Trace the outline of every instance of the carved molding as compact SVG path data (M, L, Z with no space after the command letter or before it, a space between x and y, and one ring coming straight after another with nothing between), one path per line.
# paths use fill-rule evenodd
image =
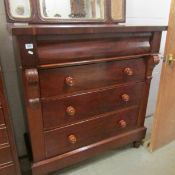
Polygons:
M31 143L33 154L33 159L35 162L43 160L45 157L44 143L43 130L42 110L40 98L40 94L39 77L38 70L36 69L27 69L24 71L25 93L26 106L28 117L28 124L30 132L31 140L32 140ZM39 146L39 150L38 148Z
M27 81L28 84L31 85L37 85L39 82L38 70L36 69L27 69L26 71L25 69L25 74Z
M160 56L159 55L155 55L153 56L154 64L157 65L160 63Z
M158 55L152 55L151 57L150 55L147 61L147 67L146 78L148 81L152 81L150 80L154 77L152 77L152 73L156 65L158 65L160 62L160 56Z
M39 79L38 70L36 69L28 69L26 70L25 70L26 86L28 98L28 101L29 105L33 106L37 106L36 105L40 104L40 100L39 85Z

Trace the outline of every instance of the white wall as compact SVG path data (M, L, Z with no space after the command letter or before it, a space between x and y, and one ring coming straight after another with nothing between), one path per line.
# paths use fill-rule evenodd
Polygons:
M170 8L171 0L127 0L127 7L126 24L137 25L168 25L169 12ZM161 62L155 69L153 73L153 79L151 85L151 89L149 97L149 101L147 111L147 115L151 115L154 113L155 109L156 102L158 89L159 85L160 76L162 64ZM162 55L164 51L165 42L166 38L166 32L163 33L163 34L160 52Z
M166 25L168 21L170 4L171 0L127 0L127 22L128 24L151 25Z

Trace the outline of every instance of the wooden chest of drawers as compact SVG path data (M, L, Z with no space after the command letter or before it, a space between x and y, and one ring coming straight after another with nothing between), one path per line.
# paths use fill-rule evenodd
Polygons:
M7 104L5 95L4 91L4 87L3 82L1 70L0 71L0 175L20 175L19 163L18 162L15 144L14 141L13 133L11 125L11 122L9 118L9 114Z
M146 109L152 73L154 66L159 63L159 50L162 31L167 27L131 27L111 25L71 25L69 26L42 26L14 27L12 31L16 38L20 53L20 58L23 78L24 96L26 103L26 108L28 119L29 131L33 154L33 174L39 175L46 174L59 169L78 162L105 151L131 143L137 146L145 136L146 130L144 123Z

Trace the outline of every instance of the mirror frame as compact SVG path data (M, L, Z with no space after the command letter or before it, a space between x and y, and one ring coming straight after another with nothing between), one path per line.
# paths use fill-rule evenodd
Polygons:
M17 18L12 15L10 9L10 4L9 0L4 0L4 2L6 13L7 18L8 22L27 22L31 20L33 15L33 10L31 2L31 0L29 0L31 12L31 16L26 18Z
M71 22L76 23L80 23L78 22L85 23L83 22L87 23L87 22L89 23L100 22L104 23L106 21L107 13L107 3L106 5L107 0L104 0L104 20L103 18L99 19L93 19L79 18L65 19L61 18L63 19L59 18L61 19L47 18L43 18L41 12L42 8L41 10L40 4L40 0L37 0L38 4L37 7L39 8L38 10L39 14L39 18L43 21L47 21L45 22L49 21L55 23L73 23Z
M91 24L95 23L110 24L120 23L124 23L126 19L126 0L122 0L123 2L122 13L123 11L123 19L117 20L112 19L112 15L111 0L104 0L105 3L104 8L105 6L104 12L105 10L105 15L104 13L105 18L101 20L97 19L98 20L94 19L51 19L43 18L41 14L39 0L28 0L30 1L31 9L31 17L29 18L16 18L12 16L10 11L9 0L4 0L6 12L7 20L7 22L12 23L20 23L39 24L79 24Z

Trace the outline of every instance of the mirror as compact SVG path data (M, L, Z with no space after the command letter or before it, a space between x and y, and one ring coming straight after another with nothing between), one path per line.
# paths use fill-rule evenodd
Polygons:
M111 11L112 14L111 15L113 20L121 20L125 18L124 13L125 1L123 0L111 0L111 9L112 13Z
M105 0L39 0L40 4L41 14L42 18L48 19L67 20L82 20L104 20L105 18Z
M10 13L13 18L30 18L31 16L31 7L30 0L9 0L8 2Z

